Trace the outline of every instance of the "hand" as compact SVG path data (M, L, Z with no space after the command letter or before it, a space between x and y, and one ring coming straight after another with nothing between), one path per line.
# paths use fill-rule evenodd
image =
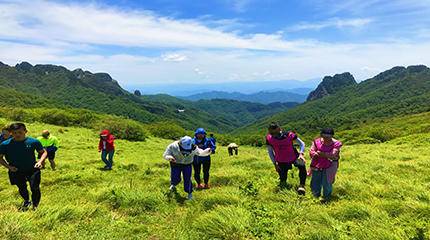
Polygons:
M275 170L278 172L280 172L280 168L278 164L279 163L275 163Z
M16 172L19 170L17 168L13 166L9 166L8 169L12 172Z
M306 163L306 160L304 156L304 153L300 153L299 158L300 159L305 163Z
M40 169L43 167L43 166L41 162L37 162L34 166L35 168Z
M327 154L324 152L319 152L319 156L325 158L327 158Z
M172 163L176 163L176 159L173 157L172 157L168 160Z
M102 150L98 150L99 154L101 151Z

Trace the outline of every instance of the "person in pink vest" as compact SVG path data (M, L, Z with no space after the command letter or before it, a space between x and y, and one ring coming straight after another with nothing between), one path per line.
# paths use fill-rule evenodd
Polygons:
M333 138L334 134L334 130L331 128L327 128L321 130L320 136L314 140L311 149L310 147L311 167L311 189L314 196L319 198L321 195L321 188L323 192L323 197L321 202L325 203L325 202L329 201L331 196L333 187L332 186L335 180L335 177L339 164L338 164L340 149L342 146L341 142Z
M268 133L266 137L266 141L268 153L270 158L274 164L275 168L279 175L280 187L283 188L287 186L287 180L288 172L292 167L293 165L299 169L299 176L300 184L297 191L300 195L305 195L305 183L307 175L305 161L304 153L305 149L305 145L303 141L298 138L296 134L292 131L288 132L283 131L280 126L276 123L271 123L268 128ZM300 146L300 152L298 152L294 146L294 142L297 142Z

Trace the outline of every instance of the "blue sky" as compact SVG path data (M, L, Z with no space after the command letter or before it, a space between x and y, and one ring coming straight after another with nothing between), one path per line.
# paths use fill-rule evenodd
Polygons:
M20 62L61 64L69 68L81 68L96 72L108 72L124 86L154 84L267 81L292 79L303 80L312 79L347 71L351 72L359 80L371 77L379 72L397 65L430 64L430 0L369 0L365 1L351 0L204 0L106 1L44 1L0 0L0 61L13 65Z

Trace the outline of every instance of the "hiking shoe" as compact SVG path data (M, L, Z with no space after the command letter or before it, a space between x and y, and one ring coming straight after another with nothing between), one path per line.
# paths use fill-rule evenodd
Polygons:
M205 184L201 187L204 189L210 189L210 188L209 184Z
M299 186L301 187L298 187L297 191L299 195L305 195L306 191L304 187L303 186Z
M188 193L187 199L190 200L194 199L193 198L193 197L192 193Z
M199 190L204 188L204 185L202 184L197 184L196 186L196 190L197 188Z
M27 211L31 205L31 202L29 201L24 201L22 205L19 209L22 211Z
M176 192L176 186L175 185L171 185L169 188L169 191L174 192Z

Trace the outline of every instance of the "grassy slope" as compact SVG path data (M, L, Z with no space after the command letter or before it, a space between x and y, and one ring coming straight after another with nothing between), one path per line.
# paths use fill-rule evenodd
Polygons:
M117 141L116 165L112 172L104 172L97 169L103 165L96 150L97 134L90 130L78 128L67 128L64 134L58 133L59 127L40 124L29 124L30 134L35 135L44 128L49 128L62 140L62 146L58 155L59 171L44 170L42 182L42 202L38 211L18 212L17 205L20 201L15 187L8 184L6 171L1 169L0 202L0 239L203 239L207 238L246 239L260 238L289 239L343 239L347 238L364 239L404 239L422 235L423 239L430 237L429 221L430 217L430 163L426 154L430 146L430 134L417 134L380 144L347 146L343 148L341 168L335 185L333 202L328 205L320 205L309 195L300 198L293 190L279 191L276 186L276 175L263 148L241 147L239 157L229 158L224 147L213 157L212 178L212 189L195 193L195 200L190 202L165 196L169 178L168 164L160 158L168 141L153 138L145 142ZM240 185L245 185L251 180L254 187L248 187L246 191L238 189ZM294 185L298 182L297 171L288 181ZM258 190L257 196L252 196L253 190ZM410 152L413 144L419 144Z

